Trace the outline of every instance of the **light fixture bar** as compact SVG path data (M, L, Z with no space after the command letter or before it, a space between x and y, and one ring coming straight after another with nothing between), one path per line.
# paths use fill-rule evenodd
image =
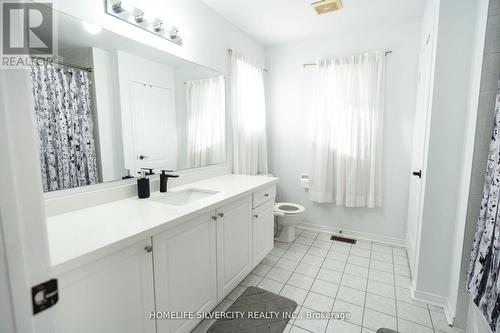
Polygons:
M129 6L130 2L127 2L127 6L124 6L124 0L106 0L106 13L128 23L154 34L178 45L182 45L182 39L179 35L179 30L175 27L169 27L169 25L165 25L163 21L155 17L151 18L146 16L143 10L135 7Z

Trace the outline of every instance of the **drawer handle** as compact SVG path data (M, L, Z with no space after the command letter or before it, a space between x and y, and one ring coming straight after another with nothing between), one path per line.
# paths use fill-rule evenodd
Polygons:
M264 194L265 197L269 197L269 194L267 193Z
M144 246L146 247L144 248L147 253L151 253L153 249L153 247L149 245L148 246Z
M224 217L224 213L218 213L218 216L222 218Z

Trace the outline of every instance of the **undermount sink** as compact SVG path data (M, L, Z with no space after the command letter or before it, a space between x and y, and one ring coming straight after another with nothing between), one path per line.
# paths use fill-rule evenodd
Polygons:
M159 196L151 199L155 201L169 205L180 206L208 197L219 192L213 191L201 189L187 189L179 191L163 194Z

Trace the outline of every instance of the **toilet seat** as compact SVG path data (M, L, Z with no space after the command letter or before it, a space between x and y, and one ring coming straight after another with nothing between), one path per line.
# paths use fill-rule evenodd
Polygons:
M301 205L295 203L285 202L278 202L280 203L275 203L274 207L274 211L280 214L287 215L295 215L300 214L305 212L305 208Z

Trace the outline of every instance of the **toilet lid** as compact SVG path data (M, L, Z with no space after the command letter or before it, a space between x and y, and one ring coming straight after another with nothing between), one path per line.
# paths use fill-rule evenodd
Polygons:
M285 202L281 202L279 203L275 203L274 208L275 211L281 213L288 215L299 214L304 212L305 208L301 205L295 203Z

